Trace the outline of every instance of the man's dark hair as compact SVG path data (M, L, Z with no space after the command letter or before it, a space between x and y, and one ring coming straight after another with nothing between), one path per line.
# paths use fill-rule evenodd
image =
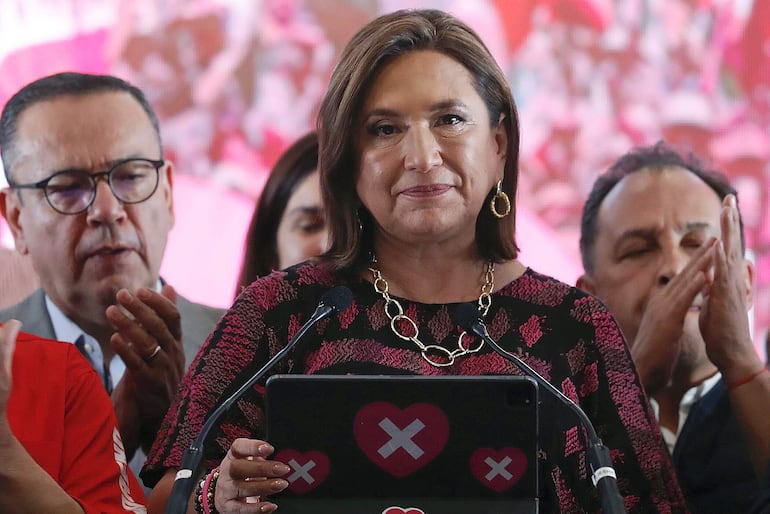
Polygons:
M615 161L604 174L597 178L584 205L581 221L580 251L583 267L586 273L590 274L594 273L594 251L598 230L598 214L603 200L620 181L631 174L646 169L659 170L668 167L677 167L687 170L699 178L711 188L722 201L729 194L735 195L737 200L737 192L730 184L726 176L718 171L709 169L692 153L684 155L662 141L652 146L635 148ZM739 213L742 248L745 252L745 241L743 223Z
M159 125L157 117L142 91L129 83L117 77L106 75L95 75L71 72L64 72L41 78L25 86L10 98L3 109L0 119L0 154L7 179L10 183L10 173L15 157L15 139L19 117L27 109L35 104L67 95L83 96L103 92L127 92L138 102L149 118L155 131L159 145L161 144Z

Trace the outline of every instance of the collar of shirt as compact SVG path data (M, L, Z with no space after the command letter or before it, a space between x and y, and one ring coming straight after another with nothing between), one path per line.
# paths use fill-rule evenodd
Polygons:
M676 433L663 426L660 426L661 433L670 453L673 454L674 448L679 434L693 405L698 401L714 387L721 378L721 374L718 372L696 386L689 389L683 396L679 406L678 425ZM658 402L652 398L649 398L649 402L653 410L656 420L659 421L660 416Z
M104 369L104 356L100 345L96 339L82 330L78 325L65 315L61 309L55 304L47 294L45 294L45 302L54 331L56 340L73 343L82 335L84 338L84 347L90 361L104 383L105 376ZM120 356L116 354L109 364L109 370L113 384L117 384L122 377L125 371L125 365ZM154 289L159 292L162 287L162 281L158 280Z

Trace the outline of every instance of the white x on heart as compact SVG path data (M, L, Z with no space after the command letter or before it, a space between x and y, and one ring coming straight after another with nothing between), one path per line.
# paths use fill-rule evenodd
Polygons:
M378 425L392 438L377 451L383 458L387 458L393 454L397 449L402 448L411 456L416 460L422 456L425 452L411 439L418 433L425 428L425 424L421 420L416 419L401 431L389 418L384 418Z

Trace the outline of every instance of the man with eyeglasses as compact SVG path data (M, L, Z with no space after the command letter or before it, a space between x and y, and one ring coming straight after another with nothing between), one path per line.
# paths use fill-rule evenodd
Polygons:
M64 73L45 77L24 87L7 102L0 119L0 153L9 187L0 191L0 209L12 231L17 251L30 256L42 287L16 306L0 311L0 321L20 319L25 331L44 337L74 343L95 368L111 397L128 455L151 444L183 374L223 311L188 302L160 280L159 271L169 232L174 223L172 163L164 160L157 118L141 91L117 77Z

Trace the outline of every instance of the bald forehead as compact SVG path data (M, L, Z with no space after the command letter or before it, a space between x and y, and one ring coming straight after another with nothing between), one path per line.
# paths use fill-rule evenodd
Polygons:
M683 227L691 223L711 222L716 218L717 224L721 207L721 200L715 191L697 176L688 170L677 166L657 168L646 168L628 175L615 185L602 202L599 212L599 235L608 232L618 233L627 230L657 226L664 222L675 223Z
M676 166L667 166L665 167L650 167L641 169L623 178L610 190L603 201L602 206L624 200L641 198L646 199L655 199L650 197L652 192L671 191L669 192L679 191L689 187L691 192L683 200L690 198L705 201L713 200L721 203L721 200L717 194L709 185L696 175L687 169Z

